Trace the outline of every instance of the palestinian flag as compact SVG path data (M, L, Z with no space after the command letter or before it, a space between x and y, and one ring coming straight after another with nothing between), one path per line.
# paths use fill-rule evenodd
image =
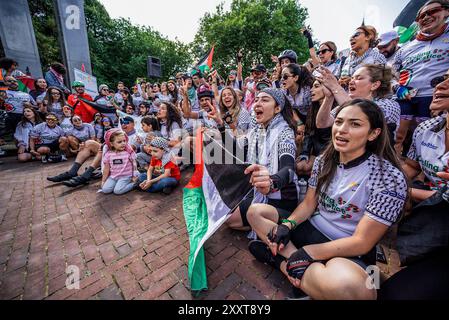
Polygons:
M397 31L400 36L400 44L406 43L412 40L417 35L418 27L415 21L416 16L419 9L429 0L411 0L396 19L393 26Z
M214 45L199 61L195 66L193 69L192 75L194 75L196 73L195 69L199 69L203 74L207 73L212 69L212 65L214 52Z
M34 89L34 83L35 79L29 76L25 76L27 75L23 76L17 77L19 87L19 91L25 92L27 93Z
M195 171L190 181L184 189L183 194L183 208L190 244L190 249L188 269L191 291L195 294L207 289L206 263L204 253L203 246L207 239L211 237L229 217L247 195L251 194L253 188L249 182L250 177L244 174L244 170L250 165L244 164L206 164L210 161L205 161L208 156L203 150L203 136L199 128L194 143L195 165ZM207 149L212 149L216 152L222 152L222 160L230 155L220 142L213 140L207 145ZM211 143L216 144L211 147Z

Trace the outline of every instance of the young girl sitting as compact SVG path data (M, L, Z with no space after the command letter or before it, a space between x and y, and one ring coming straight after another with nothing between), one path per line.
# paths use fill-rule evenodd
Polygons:
M139 185L142 190L152 193L160 192L161 191L165 194L170 194L174 188L178 185L181 177L179 167L171 161L171 154L169 150L168 140L160 137L154 137L151 143L151 150L152 158L150 166L147 173L144 173L139 176Z
M103 162L104 166L102 184L102 192L106 194L113 193L119 195L125 194L133 189L138 177L134 175L137 169L136 158L136 154L128 143L128 137L124 132L118 129L110 129L105 135L105 141L107 149L103 157Z

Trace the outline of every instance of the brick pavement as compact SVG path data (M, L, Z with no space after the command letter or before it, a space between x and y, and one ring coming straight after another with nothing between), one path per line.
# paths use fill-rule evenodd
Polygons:
M104 299L111 300L134 299L192 299L188 289L187 268L189 243L182 211L182 188L178 188L171 196L145 194L135 191L123 196L97 194L100 180L86 187L74 189L48 182L45 177L67 170L71 163L49 164L33 163L19 164L12 157L1 159L5 162L0 167L0 299L52 299ZM246 249L248 241L245 234L222 227L205 245L209 290L197 299L261 300L266 299L284 299L291 287L278 271L256 262ZM66 288L66 268L71 265L79 266L80 273L80 290L70 290ZM397 258L392 254L391 264L381 269L390 273L397 264ZM183 177L184 186L191 172Z

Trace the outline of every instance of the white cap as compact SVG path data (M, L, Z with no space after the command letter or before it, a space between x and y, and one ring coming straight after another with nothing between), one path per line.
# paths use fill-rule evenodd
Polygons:
M398 39L400 38L399 34L395 31L393 30L383 34L379 37L380 41L381 42L377 45L380 46L385 46L391 43L393 40Z

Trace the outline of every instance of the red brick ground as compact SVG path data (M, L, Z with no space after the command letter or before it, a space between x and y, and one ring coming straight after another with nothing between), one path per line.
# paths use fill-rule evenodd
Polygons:
M170 197L156 194L151 195L135 191L123 196L96 194L100 181L85 187L74 189L48 182L45 177L65 171L70 163L50 164L33 163L17 164L14 158L6 158L0 168L0 299L192 299L188 288L187 273L188 250L189 246L182 210L182 188L178 188ZM223 226L205 245L208 273L209 291L202 295L199 299L283 299L289 292L290 286L279 272L255 261L246 249L247 243L246 234L229 230ZM67 277L66 268L71 264L80 267L80 290L68 290L65 285ZM391 266L383 266L383 270L390 272ZM392 266L398 264L393 255ZM183 180L183 185L187 183L188 174Z

